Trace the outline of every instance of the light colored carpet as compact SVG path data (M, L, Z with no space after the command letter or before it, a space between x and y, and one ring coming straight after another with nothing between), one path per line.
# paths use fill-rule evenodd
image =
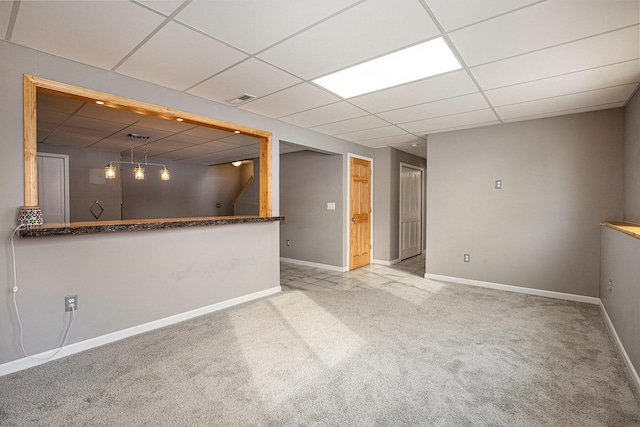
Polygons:
M596 306L423 280L413 286L393 285L385 288L342 292L289 291L95 349L0 378L0 426L110 426L114 425L163 426L333 425L338 426L410 425L437 426L628 426L640 424L638 401Z

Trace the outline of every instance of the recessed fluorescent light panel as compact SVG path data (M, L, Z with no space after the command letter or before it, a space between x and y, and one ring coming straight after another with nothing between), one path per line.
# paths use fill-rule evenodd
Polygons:
M436 75L462 68L458 61L442 38L438 38L349 68L314 80L313 82L344 98L348 98Z

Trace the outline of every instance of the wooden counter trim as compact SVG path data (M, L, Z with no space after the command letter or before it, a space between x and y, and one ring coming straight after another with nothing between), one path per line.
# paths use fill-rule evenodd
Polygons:
M637 224L629 222L614 222L604 221L600 223L600 225L608 227L626 234L638 239L640 239L640 224Z
M59 224L55 224L45 225L38 227L23 229L19 231L19 238L44 237L67 235L77 235L101 233L126 232L150 230L154 230L226 225L235 224L245 224L283 221L285 217L241 216L235 216L231 217L207 217L153 219L92 222L81 222L71 223L67 225Z

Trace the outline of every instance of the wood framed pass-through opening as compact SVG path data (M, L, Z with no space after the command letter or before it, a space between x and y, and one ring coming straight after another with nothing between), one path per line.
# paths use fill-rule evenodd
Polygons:
M260 151L259 216L272 216L272 134L269 132L182 111L115 95L28 75L23 76L24 104L24 206L31 207L38 206L37 147L37 92L43 92L87 102L93 102L100 101L104 107L119 109L170 120L182 119L183 122L253 137L259 139Z

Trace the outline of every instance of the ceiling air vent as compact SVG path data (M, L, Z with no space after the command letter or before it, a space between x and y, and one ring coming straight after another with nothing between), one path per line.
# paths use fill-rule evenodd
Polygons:
M227 103L237 106L248 101L256 98L256 96L245 93L244 94L238 97L228 100Z

